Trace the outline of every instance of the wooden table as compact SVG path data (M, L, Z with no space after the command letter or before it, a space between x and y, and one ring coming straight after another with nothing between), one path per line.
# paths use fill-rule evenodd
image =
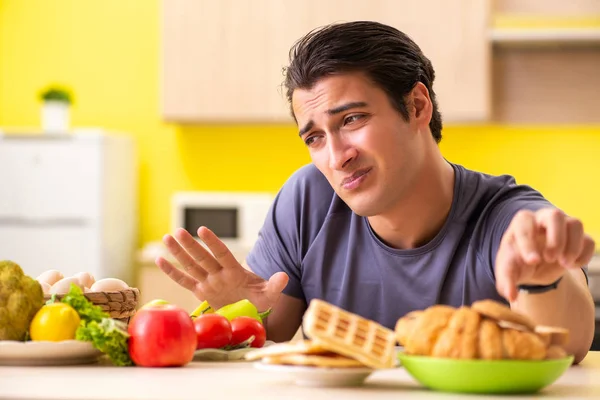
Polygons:
M126 368L98 365L91 365L75 367L0 367L0 399L95 399L159 399L163 400L188 399L231 399L240 400L263 399L307 399L311 400L330 399L395 399L465 398L465 396L441 393L424 389L403 369L375 371L367 380L364 386L352 388L314 388L297 386L283 376L255 369L251 363L241 362L218 363L212 362L194 362L182 368L162 369ZM600 352L590 352L581 365L573 366L556 382L539 393L534 397L575 398L600 398ZM501 396L469 396L469 399L490 398L496 399ZM530 398L534 396L510 396L509 399Z

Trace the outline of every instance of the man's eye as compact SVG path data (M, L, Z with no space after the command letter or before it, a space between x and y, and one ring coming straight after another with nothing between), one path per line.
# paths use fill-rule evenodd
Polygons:
M363 115L359 114L354 114L356 115L351 115L345 118L344 121L344 125L355 122L363 117Z
M305 143L308 147L309 146L314 143L315 139L314 135L309 137L305 139Z

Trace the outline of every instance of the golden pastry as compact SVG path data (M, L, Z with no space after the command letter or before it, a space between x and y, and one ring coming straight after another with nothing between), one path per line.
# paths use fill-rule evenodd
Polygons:
M415 329L416 323L418 319L424 312L419 310L410 312L403 317L398 320L395 328L395 332L396 338L399 344L403 346L407 344L406 343L413 330Z
M500 328L496 322L487 318L482 320L480 327L478 345L478 354L481 359L495 360L503 358L502 333Z
M443 357L461 359L472 359L476 358L477 354L479 327L481 318L478 313L467 307L461 307L453 313L446 328L440 333L431 353L433 357Z
M499 321L504 321L515 324L524 326L531 330L535 328L535 323L528 317L512 310L507 306L501 303L491 300L482 300L472 303L471 308L486 317Z
M407 354L460 359L474 359L497 360L504 359L527 360L539 360L566 357L567 353L565 349L569 339L568 330L559 327L535 326L530 318L512 310L503 304L491 300L477 301L470 307L464 306L457 308L444 305L435 305L423 310L410 312L396 322L395 336Z
M561 346L563 347L567 345L569 341L569 332L566 328L537 325L534 330L543 340L546 344L546 346L555 345Z
M558 359L563 358L567 356L567 352L560 346L556 345L550 345L547 350L546 353L546 359Z
M505 358L523 360L543 360L546 356L546 347L541 339L534 333L521 331L513 329L502 329L502 340Z
M425 310L417 319L415 326L412 333L407 339L405 347L405 351L410 354L419 355L430 355L441 331L445 328L456 309L452 307L443 305L434 305Z

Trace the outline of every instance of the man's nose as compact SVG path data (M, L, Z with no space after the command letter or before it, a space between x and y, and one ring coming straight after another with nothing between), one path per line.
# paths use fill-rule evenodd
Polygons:
M347 141L337 135L331 135L328 141L329 153L329 165L331 169L337 170L341 170L351 163L352 160L356 158L357 152L356 148Z

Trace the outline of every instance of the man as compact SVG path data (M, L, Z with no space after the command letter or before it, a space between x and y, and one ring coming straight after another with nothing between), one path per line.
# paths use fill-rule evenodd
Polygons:
M392 27L372 22L353 22L328 26L307 35L294 46L285 81L292 112L313 162L291 176L278 194L245 267L239 264L219 239L205 227L199 227L198 237L208 245L212 255L182 229L164 238L165 244L187 272L177 269L160 257L156 264L175 281L215 308L247 297L261 309L274 308L266 323L269 338L276 341L290 340L300 326L303 313L311 299L320 298L393 328L397 319L410 311L441 303L457 306L488 298L503 301L541 324L564 326L572 331L568 349L579 362L588 352L594 331L594 308L583 268L593 255L594 243L584 232L581 222L559 211L533 189L517 184L510 176L495 177L468 170L445 160L439 150L442 124L433 89L434 71L430 62L407 36Z

